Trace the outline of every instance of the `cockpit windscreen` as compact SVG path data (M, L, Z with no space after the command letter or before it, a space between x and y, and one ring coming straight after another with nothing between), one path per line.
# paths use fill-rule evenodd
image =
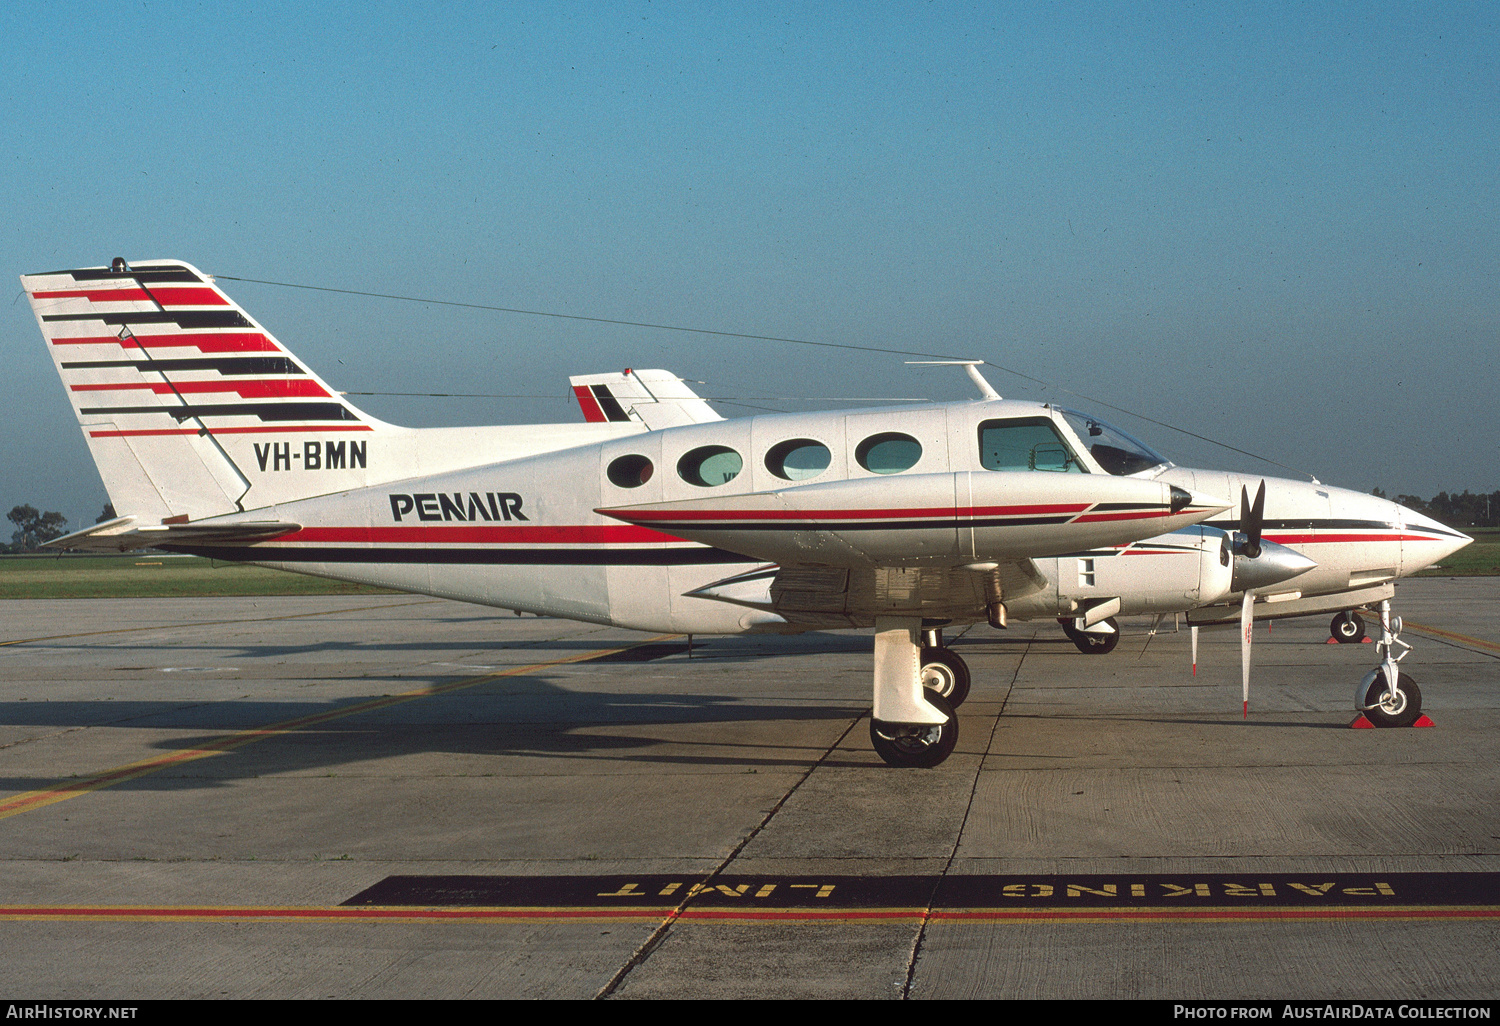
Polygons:
M1096 461L1108 473L1115 476L1128 476L1168 463L1167 459L1127 433L1104 422L1072 410L1060 410L1063 416Z

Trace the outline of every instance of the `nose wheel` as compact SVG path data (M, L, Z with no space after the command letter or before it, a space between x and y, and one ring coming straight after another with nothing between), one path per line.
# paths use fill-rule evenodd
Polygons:
M1366 688L1364 714L1376 727L1411 727L1421 715L1422 698L1420 690L1412 678L1403 672L1398 675L1397 689L1389 691L1383 669L1372 671L1373 678Z

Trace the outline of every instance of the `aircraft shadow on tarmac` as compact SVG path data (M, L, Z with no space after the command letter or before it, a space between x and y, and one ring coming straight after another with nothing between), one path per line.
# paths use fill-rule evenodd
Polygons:
M862 673L870 640L856 634L810 633L806 635L699 639L689 660L683 638L655 645L668 657L588 668L594 660L551 667L340 717L339 710L426 688L439 688L506 668L485 654L535 650L539 661L606 646L598 637L486 644L475 639L419 642L321 641L303 645L197 644L173 649L173 661L204 667L241 661L265 665L284 656L419 651L462 654L464 669L427 665L423 674L369 680L370 692L329 701L220 698L152 700L0 701L0 725L58 730L80 727L171 731L150 747L162 753L224 744L226 738L312 716L335 714L329 722L291 727L286 733L113 786L145 790L218 787L240 778L317 770L402 756L447 753L459 757L539 757L609 760L661 764L802 767L822 757L839 733L790 725L820 721L851 723L869 714ZM1344 730L1344 724L1287 718L1239 720L1178 711L1154 715L1117 711L1102 715L1079 708L1079 719L1244 729ZM992 631L957 639L962 650L1012 656L1027 646L1073 648L1068 640L1026 630L1003 635ZM847 683L809 674L803 659L820 654L861 656ZM872 767L857 725L847 745L823 760L825 766ZM788 659L785 675L763 666L757 683L722 675L722 667L771 661ZM55 784L57 777L0 778L3 790L24 791ZM136 652L161 658L160 647L119 643L96 646L118 654L123 664ZM788 723L786 732L720 730L715 725ZM262 677L209 677L218 696L235 678L256 689ZM289 667L288 679L313 688L319 677L297 678L306 667ZM1073 717L1009 710L1007 719ZM127 694L137 679L112 680L109 689ZM485 764L478 775L505 773L505 764ZM105 766L68 766L69 770L101 771ZM724 690L710 694L716 676ZM809 678L822 686L798 686Z
M236 778L327 769L344 764L411 755L449 753L458 756L526 756L615 759L670 764L769 766L805 766L819 758L838 733L791 728L780 742L762 730L755 739L712 728L718 724L856 720L869 710L863 687L854 687L847 701L826 690L791 690L773 673L766 673L764 687L734 683L720 693L683 691L693 676L717 666L798 655L865 653L869 640L837 635L810 635L767 646L756 639L726 638L696 645L693 659L674 651L670 658L587 669L589 661L504 677L292 730L185 766L184 770L153 773L113 786L143 790L222 786ZM150 748L164 753L217 745L241 732L254 731L428 688L440 689L487 673L477 666L373 681L371 693L324 702L221 698L152 700L0 701L0 725L64 730L81 727L172 731ZM174 661L208 669L222 662L274 659L288 653L361 652L422 648L435 653L461 649L467 663L485 664L485 650L471 641L465 644L322 643L306 646L195 645L174 652ZM496 645L490 651L544 648L543 658L602 647L595 641ZM0 789L25 791L53 784L57 778L0 778ZM823 760L825 765L869 766L864 754ZM238 678L250 689L258 679L210 676L217 694ZM127 693L135 680L111 681L110 690ZM114 645L110 650L125 653L138 646ZM609 687L589 688L591 678ZM503 774L504 765L484 769Z

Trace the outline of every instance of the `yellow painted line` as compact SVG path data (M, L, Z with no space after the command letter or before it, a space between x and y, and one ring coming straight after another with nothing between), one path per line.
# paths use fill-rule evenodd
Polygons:
M397 608L420 604L428 604L441 600L433 599L424 599L418 601L345 608L269 617L261 617L208 621L189 621L177 623L165 623L152 626L115 629L0 641L0 647L54 640L61 640L112 634L177 629L204 626L246 623L259 623L382 609Z
M1403 619L1403 627L1415 630L1464 645L1475 647L1490 653L1500 654L1500 644L1493 643L1454 632L1409 621Z
M0 820L201 758L224 754L252 743L298 730L432 696L450 693L495 680L595 658L678 636L674 634L662 634L626 645L603 649L494 672L441 685L413 690L344 706L226 735L198 747L182 749L87 775L52 787L28 792L0 801Z

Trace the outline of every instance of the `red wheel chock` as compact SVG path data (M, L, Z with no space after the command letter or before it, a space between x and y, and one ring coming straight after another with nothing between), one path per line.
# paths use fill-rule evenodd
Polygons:
M1352 729L1375 729L1373 723L1361 712L1348 726ZM1427 715L1423 714L1410 726L1414 728L1436 726L1435 722L1430 719Z

